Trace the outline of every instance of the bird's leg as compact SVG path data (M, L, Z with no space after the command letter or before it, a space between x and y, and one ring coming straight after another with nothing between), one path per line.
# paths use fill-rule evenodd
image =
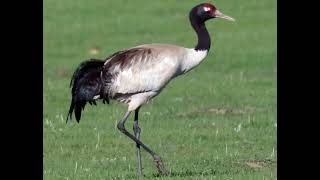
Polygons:
M169 175L169 172L166 170L164 165L160 157L148 147L144 144L138 139L133 135L131 134L126 130L124 125L129 116L131 112L132 111L128 111L120 121L117 125L117 128L123 133L134 141L139 145L143 147L154 159L156 163L156 165L160 174L165 175Z
M141 130L138 124L138 115L139 109L137 109L136 111L135 109L135 114L134 118L133 129L135 137L139 140L140 140L140 134ZM137 153L138 169L138 176L141 176L142 174L142 170L141 155L140 146L137 142L136 144Z

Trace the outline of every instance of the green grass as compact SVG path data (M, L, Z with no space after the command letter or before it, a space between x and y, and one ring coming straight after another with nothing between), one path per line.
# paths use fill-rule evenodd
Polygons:
M148 104L141 108L140 125L142 129L141 139L161 156L172 175L168 177L158 177L152 158L143 150L142 155L145 179L242 179L247 180L276 179L277 156L276 123L277 104L276 97L277 55L276 38L276 1L264 0L230 1L217 0L213 2L222 12L235 18L236 23L220 20L213 20L206 23L212 38L212 48L206 60L191 72L172 81L161 94ZM190 47L195 45L196 37L188 21L188 13L191 7L202 1L191 0L187 1L169 0L154 1L140 0L136 1L130 0L90 0L67 1L63 0L44 0L44 113L43 117L44 141L44 179L70 179L84 180L93 179L136 179L135 144L116 129L116 124L126 110L126 106L113 101L111 106L100 103L97 107L87 106L79 125L74 121L66 125L65 120L70 101L69 81L73 72L80 62L92 57L101 59L118 50L145 43L167 43ZM99 54L93 55L88 52L91 47L100 47ZM132 128L132 115L126 125L130 131ZM249 160L256 160L263 163L248 164Z

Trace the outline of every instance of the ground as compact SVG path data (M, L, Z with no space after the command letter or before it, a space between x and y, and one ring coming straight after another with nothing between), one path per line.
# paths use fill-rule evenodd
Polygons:
M212 47L205 61L189 73L172 81L161 94L141 109L140 117L141 139L161 156L171 173L170 177L158 177L152 158L142 150L142 162L146 179L276 179L277 173L277 100L276 88L277 64L276 25L276 1L262 0L232 1L215 0L214 4L220 11L235 18L235 23L219 19L215 19L206 23L209 32L212 38ZM44 164L44 179L87 179L136 179L136 163L135 144L116 129L116 123L124 114L127 107L114 101L109 105L87 106L79 124L74 120L66 124L65 122L70 102L69 82L72 74L81 61L91 58L103 59L115 51L146 43L166 43L192 47L196 44L196 36L189 24L188 13L193 6L202 1L177 1L167 0L155 1L103 0L79 1L45 0L44 5L44 112L43 116L44 142L43 152ZM127 129L132 130L133 115L126 124Z

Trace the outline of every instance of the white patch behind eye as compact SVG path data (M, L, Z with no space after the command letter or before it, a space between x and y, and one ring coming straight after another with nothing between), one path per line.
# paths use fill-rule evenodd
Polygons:
M210 11L211 9L208 7L204 7L205 12L206 11Z

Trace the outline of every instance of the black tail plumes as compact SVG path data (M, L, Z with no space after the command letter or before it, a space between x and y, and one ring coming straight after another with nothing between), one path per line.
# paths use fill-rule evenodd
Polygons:
M108 97L103 97L103 84L100 76L104 63L105 62L101 60L92 59L81 63L79 67L76 70L73 75L70 83L72 98L70 107L66 123L69 118L72 119L72 112L74 111L77 122L79 123L81 116L81 112L84 108L87 102L92 105L92 104L97 105L93 97L100 94L100 98L104 98L103 102L107 101L109 103Z

